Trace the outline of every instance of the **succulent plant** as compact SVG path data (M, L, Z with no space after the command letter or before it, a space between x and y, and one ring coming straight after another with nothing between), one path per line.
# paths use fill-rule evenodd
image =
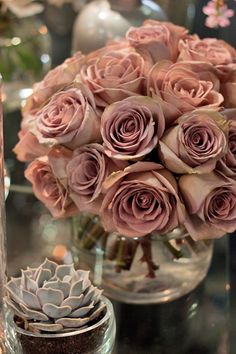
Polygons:
M87 327L97 319L105 309L106 305L102 302L101 297L102 291L92 285L89 279L89 271L79 270L75 270L73 265L59 265L47 259L37 268L28 268L21 271L21 276L17 278L13 278L7 283L5 301L8 307L12 310L14 315L18 317L24 321L24 328L31 331L42 332L58 332L75 330L82 327Z

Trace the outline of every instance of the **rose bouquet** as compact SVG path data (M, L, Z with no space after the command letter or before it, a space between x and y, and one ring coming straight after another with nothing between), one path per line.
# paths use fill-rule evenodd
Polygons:
M124 236L118 242L124 242L122 262L118 265L118 270L129 268L135 255L137 244L141 244L143 251L142 260L148 264L149 276L154 276L158 266L152 262L149 240L152 234L165 235L179 228L185 228L193 240L218 238L236 229L236 118L236 99L233 93L236 82L236 50L223 41L215 39L201 39L196 35L190 35L186 29L170 23L148 20L139 28L131 28L124 39L108 43L105 47L86 56L78 53L48 73L44 80L34 85L32 95L28 98L24 107L19 141L14 150L20 161L31 161L25 172L25 176L32 184L34 193L46 206L56 219L87 213L82 222L83 229L91 230L88 239L83 239L83 232L79 232L83 244L90 248L97 239L101 239L105 248L111 232ZM180 256L176 247L169 243L168 247L175 257ZM113 247L110 257L117 257L117 242Z

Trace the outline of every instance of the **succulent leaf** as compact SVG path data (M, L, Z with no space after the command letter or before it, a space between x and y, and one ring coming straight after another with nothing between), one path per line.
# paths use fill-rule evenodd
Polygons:
M64 327L60 324L50 323L44 322L46 323L40 322L30 323L29 329L32 331L38 330L39 331L54 332L58 332L62 330L63 328Z
M44 262L43 262L41 266L43 268L41 269L46 269L50 270L52 275L54 275L57 267L58 266L55 262L51 261L46 258Z
M88 317L86 318L62 318L56 321L57 324L62 324L64 328L65 327L72 328L70 327L77 328L78 328L85 325L86 324L90 321L90 318Z
M94 305L92 304L88 305L90 306L83 307L76 310L72 312L71 313L69 317L83 317L88 314L89 311L93 308L94 308Z
M36 279L36 283L37 283L39 288L43 286L44 282L49 280L52 276L52 274L50 270L48 269L43 269L41 268L38 273Z
M28 272L29 271L22 271L21 283L21 287L24 288L29 291L33 293L36 293L38 286L34 279L31 278Z
M48 319L47 315L44 313L34 310L30 309L27 307L22 303L19 304L24 313L26 314L28 318L30 318L34 320L41 321L47 321Z
M34 294L29 292L29 291L22 289L22 298L25 305L31 308L36 310L40 310L41 308L41 306L38 297Z
M64 298L67 298L69 296L70 290L71 288L70 283L64 281L58 280L54 281L51 281L44 283L43 288L49 288L57 290L61 290L63 292Z
M43 304L43 309L44 313L48 315L51 318L55 319L67 316L71 313L71 307L67 306L57 306L53 304L45 304L44 306Z
M59 279L64 280L64 277L69 275L70 276L74 275L72 274L73 270L71 265L59 265L56 270L55 274Z
M73 310L79 307L80 306L81 306L84 296L82 293L81 295L76 297L77 296L73 296L69 297L62 302L62 305L65 306L70 306L72 309Z
M46 304L53 304L57 306L60 306L64 298L63 293L61 290L57 290L49 288L41 288L39 289L38 289L37 293L36 293L41 305L42 306Z

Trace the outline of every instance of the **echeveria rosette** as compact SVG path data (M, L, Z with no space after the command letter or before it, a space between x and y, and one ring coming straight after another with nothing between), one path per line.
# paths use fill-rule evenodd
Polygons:
M183 62L173 63L169 61L160 61L159 63L155 64L148 74L147 83L147 94L152 97L158 96L162 98L164 101L178 109L182 114L193 110L200 107L219 109L218 108L224 100L224 97L218 92L220 89L220 83L214 68L210 63L200 62Z
M218 161L217 166L217 170L221 171L223 174L236 180L236 120L229 120L229 127L228 142L228 146L227 153Z
M54 218L62 218L78 214L78 209L70 197L67 184L67 177L65 172L66 166L70 160L72 153L70 150L60 147L51 150L47 156L39 157L29 164L25 171L25 176L32 184L34 194L49 210Z
M205 173L212 171L216 167L216 163L226 154L227 150L228 128L228 122L222 115L215 111L199 109L181 116L172 127L167 130L163 136L159 144L159 155L165 167L171 171L178 174Z
M177 61L205 61L213 64L214 65L226 65L234 62L236 58L236 50L231 46L223 40L219 40L215 38L208 38L200 39L197 35L193 35L179 41L179 49L180 53Z
M48 103L43 108L37 112L35 119L32 123L31 131L37 138L40 143L51 147L57 145L62 145L68 148L73 149L87 143L101 141L100 128L100 119L97 112L93 95L89 89L84 85L80 84L76 84L75 86L58 92L52 96Z
M87 85L94 94L97 106L104 107L112 103L134 95L141 94L143 86L145 67L145 63L143 58L139 54L134 52L134 50L125 48L125 51L106 51L97 57L91 56L82 67L81 71L76 80L82 80L83 83Z
M104 183L104 199L101 208L101 219L106 231L115 232L128 237L135 237L144 236L154 232L162 234L172 230L183 223L185 219L185 209L178 195L177 183L171 173L158 164L150 162L137 162L121 171L111 174Z
M103 145L98 144L89 144L75 150L74 151L71 159L67 165L66 170L70 196L77 206L80 212L87 212L97 214L99 214L101 205L103 199L102 190L102 185L105 180L112 172L123 169L127 165L123 162L111 159L105 154Z
M171 60L175 61L179 53L178 46L179 41L181 38L185 38L188 32L185 28L166 22L161 22L153 20L148 20L140 27L131 27L126 34L126 38L129 42L144 58L148 58L154 64L158 61L165 59Z
M179 182L179 188L185 204L187 212L187 217L184 224L191 237L196 240L203 239L211 239L222 237L225 233L235 231L236 227L236 181L226 177L222 174L215 172L210 172L212 173L202 175L194 174L181 176Z
M139 96L134 96L112 104L106 108L101 118L101 133L103 140L105 152L109 157L124 160L136 160L142 158L153 150L156 145L163 134L165 129L165 117L161 105L156 101L149 97Z
M38 268L28 268L21 271L21 277L13 278L6 284L6 295L4 299L7 305L15 315L24 321L25 329L34 332L45 332L45 333L77 330L81 327L88 326L92 321L96 320L105 309L106 305L102 302L101 297L102 291L93 286L89 279L89 272L82 270L75 270L74 265L59 265L46 259Z

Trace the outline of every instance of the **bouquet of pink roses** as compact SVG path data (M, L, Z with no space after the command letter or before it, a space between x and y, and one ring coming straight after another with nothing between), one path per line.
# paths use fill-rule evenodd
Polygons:
M14 150L20 161L31 161L25 172L25 176L32 184L35 195L45 204L55 218L77 215L82 212L98 215L105 230L133 238L153 233L164 234L180 226L184 226L193 239L217 238L236 229L236 109L236 97L234 92L236 85L236 50L222 40L212 39L201 39L196 35L190 35L186 29L170 23L148 20L140 28L131 28L124 39L108 43L105 47L86 56L78 53L48 73L44 80L34 85L33 90L24 107L19 141Z

